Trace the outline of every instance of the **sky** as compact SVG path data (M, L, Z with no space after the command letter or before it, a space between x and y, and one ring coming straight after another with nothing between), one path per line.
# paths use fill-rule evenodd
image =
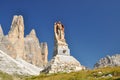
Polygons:
M110 55L110 56L115 54L120 53L120 0L0 0L0 23L2 26L5 35L7 34L10 29L11 24L13 16L16 15L21 15L24 17L25 31L25 35L29 34L29 33L33 28L35 29L40 42L46 42L48 43L49 53L48 57L49 61L51 59L53 55L54 41L54 23L57 21L61 21L63 24L65 28L65 35L66 41L68 44L71 52L69 53L73 56L78 60L79 60L81 64L90 68L93 68L94 64L101 58L105 57L106 55Z

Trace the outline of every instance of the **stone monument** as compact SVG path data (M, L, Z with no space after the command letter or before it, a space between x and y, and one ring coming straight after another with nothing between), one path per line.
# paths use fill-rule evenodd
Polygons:
M51 60L47 65L43 71L41 72L48 73L52 73L65 72L69 72L78 71L86 68L80 64L79 61L78 61L72 56L70 56L70 49L68 48L68 44L66 43L64 29L65 31L63 24L60 22L56 22L54 25L54 38L55 36L54 49L53 58Z
M56 22L54 28L54 32L55 36L54 34L55 40L54 52L54 56L59 55L70 55L70 51L68 47L68 43L67 45L64 35L65 36L63 23L62 25L61 22Z

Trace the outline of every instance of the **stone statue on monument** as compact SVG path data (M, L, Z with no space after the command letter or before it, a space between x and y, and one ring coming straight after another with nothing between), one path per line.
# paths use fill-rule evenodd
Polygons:
M58 44L59 43L64 42L65 44L65 40L64 35L65 37L64 31L64 27L60 21L58 22L56 22L55 25L54 30L55 34L55 38Z

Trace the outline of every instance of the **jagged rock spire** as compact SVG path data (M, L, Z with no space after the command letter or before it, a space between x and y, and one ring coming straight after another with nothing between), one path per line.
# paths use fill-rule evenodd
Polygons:
M0 23L0 41L1 41L4 35L1 25Z
M0 25L0 36L3 36L4 35L1 24Z
M9 55L14 58L21 58L30 63L37 66L42 67L48 62L47 59L48 52L46 51L48 51L47 48L47 43L44 43L43 46L42 46L41 45L37 37L37 35L34 29L32 29L30 33L24 38L24 20L22 16L20 15L15 15L13 18L11 25L10 31L9 31L8 35L7 35L3 37L1 35L4 35L1 26L0 28L0 49L3 50ZM42 49L41 51L41 46L42 48ZM42 54L43 52L43 56Z
M41 43L41 49L42 59L46 65L48 62L48 46L46 42L42 42L44 43Z
M18 38L23 39L24 37L24 21L22 16L20 14L19 16L15 15L13 18L13 19L10 31L9 32L8 36L14 38Z
M22 16L20 14L19 16L15 15L13 18L12 25L11 23L11 28L8 34L8 38L11 43L13 44L15 49L16 49L17 53L17 57L23 58L24 50L24 21Z
M29 34L29 36L36 36L36 32L33 28Z
M36 35L36 33L34 29L32 29L30 33L28 33L30 34L26 36L24 40L25 40L25 52L24 50L25 54L25 58L24 59L28 62L30 62L35 65L40 67L41 66L45 65L47 62L47 58L46 57L48 56L46 56L48 53L46 49L48 48L46 48L47 46L46 45L48 44L45 44L41 46L40 47L40 43ZM43 44L42 42L41 44ZM43 56L42 54L43 52Z
M120 66L120 54L116 54L111 56L107 55L106 57L100 59L94 66L94 68L100 68L107 67Z

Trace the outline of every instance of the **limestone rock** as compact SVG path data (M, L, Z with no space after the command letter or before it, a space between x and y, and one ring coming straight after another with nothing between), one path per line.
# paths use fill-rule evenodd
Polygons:
M23 18L20 14L20 16L17 16L17 15L13 17L13 19L12 23L11 28L8 35L8 39L14 46L15 51L16 49L17 57L23 58L24 50L24 23Z
M15 58L21 58L25 60L30 63L40 67L45 65L46 63L47 65L47 57L48 53L47 44L46 42L43 46L42 44L42 49L41 51L41 46L39 41L36 35L36 33L34 29L31 31L29 35L27 35L24 39L24 21L22 16L20 14L19 16L15 15L13 18L12 25L11 23L11 28L8 34L9 35L4 36L1 26L0 29L0 50L4 51L6 53L12 57Z
M1 41L0 44L1 42L0 46L0 50L4 51L4 52L13 58L16 58L17 56L16 49L15 49L13 44L9 41L7 36L4 36Z
M42 59L45 65L48 63L48 47L46 42L42 42L44 43L41 43L41 47Z
M16 58L21 58L34 65L41 67L45 65L46 65L48 60L47 61L48 51L47 43L41 43L41 45L36 35L36 33L34 29L31 31L29 35L27 35L24 39L24 21L22 16L20 14L19 16L15 15L13 18L12 25L11 23L11 28L8 34L9 35L4 36L1 25L0 26L0 50L4 51L6 53L11 56L11 57L15 59Z
M120 54L116 54L112 56L109 56L109 55L99 60L94 66L94 68L101 68L111 66L120 66Z
M35 66L28 63L21 59L18 59L16 60L9 56L7 54L0 50L0 70L9 74L13 74L26 75L39 75L39 73L42 69L39 68Z
M41 52L41 49L39 41L37 37L36 38L36 33L34 29L30 32L30 34L26 36L24 40L25 40L25 50L24 57L25 55L24 59L28 62L37 66L42 66L43 64Z
M4 35L1 25L0 26L0 41L1 41Z
M86 68L80 64L79 61L78 61L72 56L70 56L70 51L64 37L65 36L64 31L64 27L60 22L56 22L58 23L55 23L54 30L55 38L54 53L52 60L50 61L42 72L49 73L65 72L67 72L78 71L84 69Z
M7 36L4 36L4 35L1 25L0 26L0 50L4 51L6 53L11 56L11 57L16 58L16 52L13 45L12 45L10 41L9 41Z

